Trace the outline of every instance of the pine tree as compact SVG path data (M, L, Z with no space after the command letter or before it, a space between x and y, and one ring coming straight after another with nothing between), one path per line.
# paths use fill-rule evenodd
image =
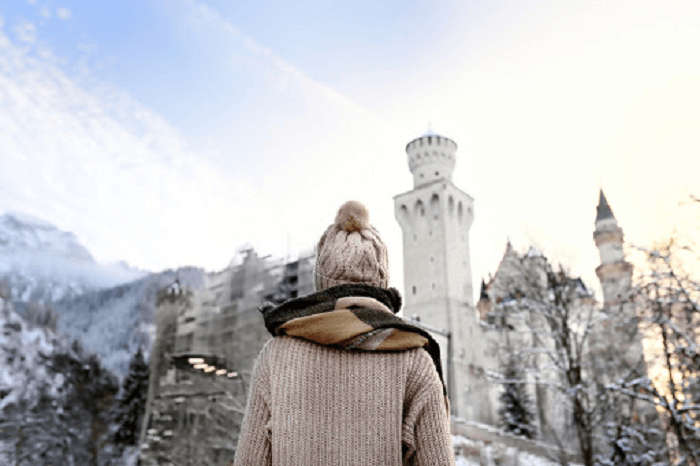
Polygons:
M529 397L525 389L525 385L521 382L522 376L517 369L513 359L509 359L504 373L506 380L504 384L504 389L499 398L501 405L499 409L499 415L501 419L501 424L505 431L528 438L534 438L535 434L535 429L533 425L533 415L531 411L531 405Z
M145 409L148 386L149 369L144 359L141 349L139 348L130 361L129 372L123 383L122 390L117 402L116 413L116 422L118 427L115 433L115 442L124 445L135 445L138 439L141 421Z

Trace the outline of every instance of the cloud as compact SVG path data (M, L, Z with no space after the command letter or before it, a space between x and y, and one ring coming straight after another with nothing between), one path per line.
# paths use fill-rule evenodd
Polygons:
M28 21L20 21L14 28L15 35L19 41L29 44L33 44L36 40L36 26L32 23Z
M201 148L192 148L184 137L162 117L121 90L100 82L88 85L65 73L56 60L48 60L0 34L0 103L0 146L3 152L0 162L0 209L10 208L47 218L63 229L73 231L98 259L112 261L121 259L150 270L192 264L215 268L226 265L240 243L254 239L256 249L276 254L285 253L285 239L290 239L292 251L309 247L332 219L336 206L358 192L358 185L347 184L330 188L327 181L321 185L308 182L351 174L364 181L383 173L381 169L362 175L383 150L380 143L367 150L360 134L370 134L376 118L329 87L315 81L250 39L245 40L218 18L204 15L208 25L224 29L236 47L256 56L254 72L289 76L286 93L301 103L291 115L264 115L264 119L294 117L287 122L272 120L271 126L289 125L288 132L261 133L262 140L239 133L239 144L216 142L235 170L222 171ZM252 177L240 167L246 161L263 159L276 152L279 162L265 168L263 175ZM391 184L369 183L387 190L378 197L390 200ZM390 211L380 217L393 219ZM364 201L373 198L368 189Z
M47 7L49 6L42 6L39 11L40 15L45 18L47 19L51 18L51 10Z
M380 123L374 114L328 85L313 79L301 70L275 53L274 51L258 42L252 37L246 34L220 14L217 10L202 2L195 0L184 0L183 4L189 9L188 17L184 20L198 21L224 32L234 41L243 47L269 66L273 67L278 74L280 80L293 80L332 103L362 114L376 123Z
M70 19L72 15L71 10L67 8L63 7L60 7L56 9L56 14L59 19L66 20Z
M62 229L76 232L80 240L101 260L125 259L135 264L153 269L176 266L186 263L211 265L226 262L233 251L221 251L222 240L216 231L208 232L218 215L245 198L245 183L225 179L200 156L187 147L181 136L159 116L121 91L104 85L91 88L73 80L54 64L32 55L0 34L0 105L0 148L0 196L3 211L8 208L42 216L55 223Z

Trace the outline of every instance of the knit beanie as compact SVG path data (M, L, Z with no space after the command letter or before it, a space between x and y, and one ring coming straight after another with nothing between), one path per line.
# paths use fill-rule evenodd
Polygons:
M336 285L347 283L364 283L384 288L388 287L388 263L387 250L376 229L369 224L369 215L365 206L356 201L348 201L341 206L333 223L326 229L318 243L315 271L315 283L317 292Z

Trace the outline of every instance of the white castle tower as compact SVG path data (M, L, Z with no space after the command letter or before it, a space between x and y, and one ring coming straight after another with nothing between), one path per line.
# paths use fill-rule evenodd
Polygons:
M603 327L600 331L603 340L597 350L614 346L617 358L608 364L609 368L603 372L611 379L619 378L633 367L641 374L646 374L646 366L643 353L642 337L637 326L636 309L629 296L633 270L633 265L625 260L623 249L623 232L616 220L604 194L601 189L600 193L593 237L600 254L601 264L595 269L603 291L603 309L609 317L603 321Z
M436 339L441 342L442 359L453 413L468 420L489 421L490 409L482 390L486 389L481 359L482 355L480 329L473 304L469 238L469 232L473 219L473 199L454 185L451 180L454 167L457 144L451 139L436 134L426 134L408 143L406 147L409 167L414 179L414 189L394 197L396 218L402 228L404 249L405 316L418 317L422 323L436 329L451 332L451 344L444 344L445 340L436 335Z
M604 382L610 382L622 379L632 379L648 374L641 334L637 325L636 306L630 299L633 269L633 265L625 260L623 248L623 231L619 225L601 188L595 221L594 240L599 250L601 263L595 270L603 289L603 312L607 317L600 322L599 327L591 339L591 347L594 353L594 364L597 378ZM606 414L612 418L622 416L639 421L648 426L656 426L661 433L660 419L652 404L640 403L623 397L617 400L614 411ZM650 438L646 442L658 443L660 452L664 442L662 438ZM600 450L605 452L609 445L599 445Z
M601 283L604 297L604 306L609 307L618 303L625 298L631 284L633 266L624 260L623 243L623 231L618 225L605 196L601 188L599 196L599 201L595 223L594 240L600 254L601 263L596 269L596 273Z

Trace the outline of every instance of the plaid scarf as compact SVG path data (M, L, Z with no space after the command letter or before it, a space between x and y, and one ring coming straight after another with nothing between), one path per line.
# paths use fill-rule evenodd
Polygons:
M447 407L447 394L442 371L439 345L428 332L394 315L401 308L401 296L395 288L386 289L364 284L341 284L304 297L289 300L276 307L271 304L264 305L260 308L267 330L274 336L288 335L301 338L324 345L332 346L347 350L382 351L395 351L423 347L430 355L442 383Z

